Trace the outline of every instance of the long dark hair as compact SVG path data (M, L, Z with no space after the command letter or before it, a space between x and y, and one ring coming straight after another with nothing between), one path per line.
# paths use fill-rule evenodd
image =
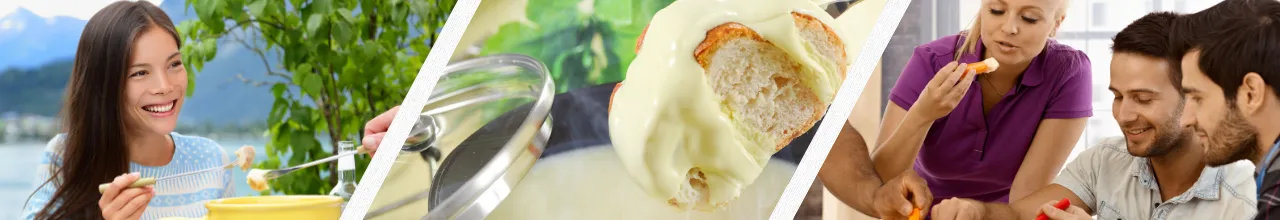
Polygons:
M42 184L53 183L57 188L47 203L36 216L36 219L102 219L101 210L96 203L102 195L97 191L97 184L111 182L114 177L128 172L129 166L126 130L131 127L125 119L125 107L122 103L124 84L135 38L149 28L160 28L171 34L181 48L181 42L170 19L159 7L146 1L129 2L121 1L109 5L95 14L86 24L79 42L70 79L66 91L65 103L62 110L63 129L66 137L61 142L63 150L53 156L62 158L62 164L51 164L50 178Z

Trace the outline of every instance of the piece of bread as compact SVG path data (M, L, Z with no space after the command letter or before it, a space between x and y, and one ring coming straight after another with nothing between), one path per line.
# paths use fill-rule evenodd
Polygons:
M811 89L800 83L801 64L793 59L780 48L767 41L754 31L742 24L731 22L716 27L707 32L707 37L697 48L693 55L706 72L716 93L727 101L723 104L736 115L743 115L747 117L730 117L737 122L744 123L761 130L778 140L775 151L780 150L801 134L805 132L822 117L829 103L823 103ZM801 30L801 36L818 50L823 57L837 62L840 79L845 78L848 64L844 44L830 27L811 16L792 12L796 27ZM762 99L750 98L756 94L768 94ZM636 47L637 53L644 40L639 40ZM622 86L621 82L615 85L614 92ZM760 102L776 105L751 105ZM643 39L648 28L639 37ZM610 107L614 100L610 97Z
M812 88L801 81L805 74L805 66L794 57L803 55L791 55L747 26L736 22L728 22L708 30L705 39L690 53L705 72L714 91L721 99L721 106L732 121L739 126L738 130L753 140L773 140L771 153L780 150L822 118L831 101L822 101ZM818 57L837 64L838 80L843 81L849 64L844 44L830 26L809 15L792 12L794 23L801 36L817 53ZM706 175L695 166L687 175L689 181L677 196L668 200L670 205L680 208L691 207L702 210L711 207L721 207L727 204L706 204L708 187L706 181ZM635 46L638 53L648 30L647 26ZM614 94L624 85L621 81L614 87ZM610 112L614 101L611 95L610 102Z
M253 147L245 145L247 146L243 146L234 152L236 156L235 166L236 166L242 169L242 171L248 171L252 166L254 159L255 155L255 151Z
M255 169L251 169L247 174L246 181L252 190L257 191L265 191L271 189L265 177L267 170Z

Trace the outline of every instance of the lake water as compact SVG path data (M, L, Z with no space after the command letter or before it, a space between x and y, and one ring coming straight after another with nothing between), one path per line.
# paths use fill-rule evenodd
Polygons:
M0 170L0 214L0 219L19 219L27 198L31 195L37 182L36 177L37 169L29 169L39 165L45 143L0 144L0 168L9 168ZM242 146L250 145L255 147L255 160L266 159L264 140L225 140L217 142L230 153ZM236 194L238 196L258 195L258 192L252 191L243 178L247 175L239 169L232 169Z

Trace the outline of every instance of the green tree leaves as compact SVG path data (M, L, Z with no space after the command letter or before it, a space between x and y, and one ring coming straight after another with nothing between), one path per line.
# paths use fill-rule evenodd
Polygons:
M259 161L256 167L272 169L293 166L335 154L337 142L345 140L359 142L363 125L368 119L401 103L438 33L436 27L442 26L455 0L395 1L361 0L189 0L186 6L195 9L198 20L184 21L177 26L184 43L182 49L189 73L194 74L217 55L220 46L246 46L262 59L264 63L247 63L243 65L267 65L268 72L262 73L279 80L268 82L275 100L267 119L267 158ZM336 181L336 171L326 164L281 177L271 182L272 191L285 194L325 194ZM358 176L362 176L369 158L366 154L357 157Z

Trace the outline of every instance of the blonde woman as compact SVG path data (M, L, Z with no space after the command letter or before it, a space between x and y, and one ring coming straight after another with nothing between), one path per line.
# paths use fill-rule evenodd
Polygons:
M873 159L877 173L883 180L893 180L905 172L923 177L934 198L933 204L948 198L964 198L987 202L1006 202L1015 200L1051 183L1079 138L1091 112L1091 64L1085 53L1051 39L1066 17L1067 0L984 0L970 30L918 46L890 94L890 102L885 112ZM993 72L978 75L966 68L966 64L979 62L993 58L1001 65Z

